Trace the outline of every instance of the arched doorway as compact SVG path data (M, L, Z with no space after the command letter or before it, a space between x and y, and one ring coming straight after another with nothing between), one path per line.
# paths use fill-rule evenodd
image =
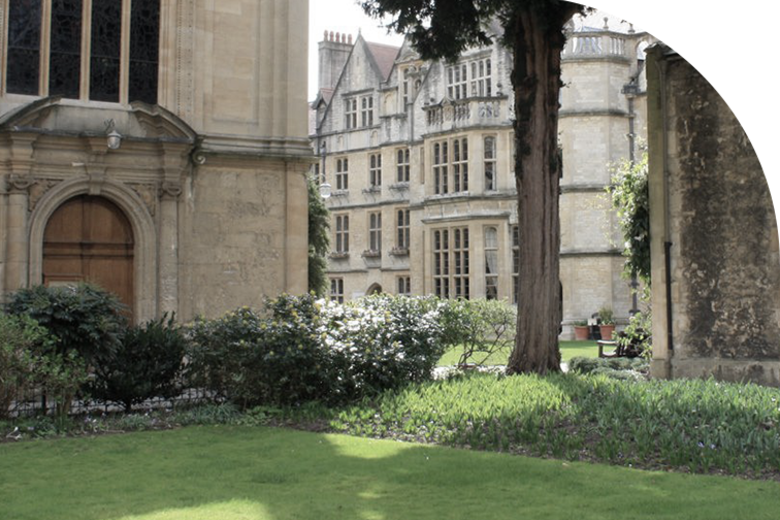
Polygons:
M117 295L121 302L128 306L128 314L132 317L134 298L134 237L130 222L120 208L104 197L81 195L70 199L57 208L45 226L43 244L43 283L49 286L64 285L82 281L93 283Z
M370 286L367 291L366 294L371 295L380 294L383 292L382 287L381 285L375 283Z

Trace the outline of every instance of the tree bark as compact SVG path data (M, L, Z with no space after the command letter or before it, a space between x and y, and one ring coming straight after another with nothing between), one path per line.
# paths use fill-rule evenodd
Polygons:
M515 103L515 171L518 200L518 219L520 239L518 313L516 343L508 361L507 374L526 373L544 373L560 371L559 330L562 316L559 269L560 237L559 210L559 189L560 163L558 151L558 120L561 62L561 54L565 41L563 26L580 7L563 1L555 13L547 12L543 20L540 13L519 8L513 17L514 70L512 75Z

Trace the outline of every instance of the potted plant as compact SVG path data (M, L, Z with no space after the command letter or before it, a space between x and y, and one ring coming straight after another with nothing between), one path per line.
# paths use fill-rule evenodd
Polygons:
M583 341L588 340L589 336L589 328L587 320L582 320L574 322L574 328L575 340L579 341Z
M608 308L603 308L599 310L599 321L600 319L599 327L602 340L612 340L615 327L615 323L612 310Z

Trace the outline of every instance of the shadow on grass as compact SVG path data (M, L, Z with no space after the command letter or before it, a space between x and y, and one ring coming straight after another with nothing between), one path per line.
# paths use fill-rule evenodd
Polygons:
M43 519L116 520L283 519L443 519L566 518L589 519L671 518L704 519L775 518L780 507L780 484L722 478L645 472L605 466L536 459L445 448L269 428L227 427L198 427L173 431L0 445L0 518L12 520Z

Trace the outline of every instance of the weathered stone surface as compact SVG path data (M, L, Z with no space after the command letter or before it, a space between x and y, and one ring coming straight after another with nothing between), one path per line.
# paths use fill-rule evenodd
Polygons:
M651 202L654 265L653 304L657 321L654 330L659 375L676 377L713 375L724 380L748 380L775 385L779 384L777 366L780 359L780 325L777 318L780 305L780 265L778 261L777 222L767 184L760 164L743 129L722 98L696 70L678 56L659 49L652 54L664 70L651 81L651 132L659 137L651 143ZM667 304L662 241L672 242L671 274L673 350L669 350L668 327L664 314ZM664 194L664 171L669 172Z

